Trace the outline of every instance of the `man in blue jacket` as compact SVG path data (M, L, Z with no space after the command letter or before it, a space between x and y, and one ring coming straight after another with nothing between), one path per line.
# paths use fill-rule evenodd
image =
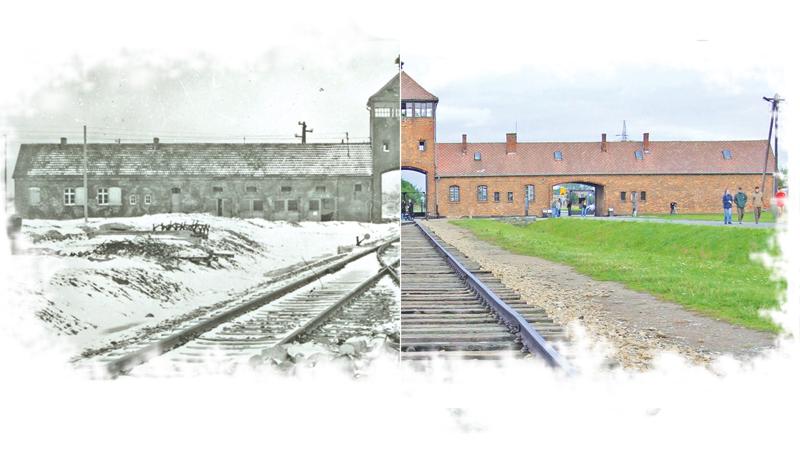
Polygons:
M732 224L732 212L733 196L730 194L729 189L725 189L722 199L724 214L724 224Z

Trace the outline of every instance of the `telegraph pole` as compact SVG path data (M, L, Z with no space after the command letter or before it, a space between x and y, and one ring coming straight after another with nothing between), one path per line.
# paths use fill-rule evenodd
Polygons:
M88 167L87 144L87 127L85 124L83 127L83 136L84 140L83 145L83 175L84 201L84 222L88 224L88 199L89 195L88 188Z
M775 144L774 146L776 167L777 169L778 148L778 137L777 133L778 125L778 117L779 103L785 100L776 93L773 98L761 97L766 101L772 103L770 124L765 154L764 168L762 174L762 179L760 191L764 192L769 155L771 151L770 146L770 142L772 139L774 129L775 131ZM777 191L777 184L773 181L773 197Z
M306 137L307 133L312 133L314 129L308 128L307 129L307 125L305 121L301 121L297 124L301 126L301 135L294 134L296 138L301 138L301 142L302 144L306 144Z
M4 140L4 173L3 171L4 177L3 181L4 187L4 198L3 202L4 208L4 212L7 213L8 211L8 197L9 199L8 190L8 185L7 170L8 166L7 147L7 134L3 134Z
M349 132L346 132L346 139L347 153L348 159L350 156L349 137Z

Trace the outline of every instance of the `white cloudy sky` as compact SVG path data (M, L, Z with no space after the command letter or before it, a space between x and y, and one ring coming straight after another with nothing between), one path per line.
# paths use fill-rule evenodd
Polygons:
M604 131L613 139L626 119L632 140L649 131L652 139L750 139L766 137L769 117L768 105L760 97L778 92L791 99L788 73L790 18L770 2L717 5L679 1L662 6L642 6L638 2L566 3L525 6L499 0L484 10L410 1L401 8L356 8L347 3L309 5L299 14L289 5L253 12L234 0L224 7L198 7L190 12L177 5L146 1L112 6L97 2L47 5L48 15L40 15L41 4L24 3L14 6L0 32L0 40L7 45L4 68L0 73L0 128L8 137L11 162L21 141L56 141L60 135L79 140L81 127L86 122L93 140L147 140L157 135L164 140L260 140L289 141L298 130L297 120L306 120L314 129L311 140L339 140L347 132L355 139L368 137L366 99L394 74L393 57L401 50L408 73L440 97L438 138L453 142L466 132L472 140L495 141L517 128L521 140L595 140ZM79 26L82 11L92 11L90 26ZM782 118L784 126L792 116L790 101ZM792 138L781 141L784 150L792 147Z

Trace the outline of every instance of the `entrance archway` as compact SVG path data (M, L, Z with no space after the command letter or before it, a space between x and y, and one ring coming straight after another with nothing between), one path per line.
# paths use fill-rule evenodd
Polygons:
M586 205L587 209L586 216L607 216L608 212L605 207L605 199L604 186L599 184L583 181L569 181L553 185L551 189L551 197L550 208L554 205L560 205L561 216L574 215L580 215L580 207L582 203Z
M401 171L401 206L405 212L410 205L413 209L412 214L415 217L426 217L428 213L428 193L427 172L418 168L404 167Z
M401 170L391 170L381 174L382 217L382 221L394 221L399 220L400 216L401 192Z

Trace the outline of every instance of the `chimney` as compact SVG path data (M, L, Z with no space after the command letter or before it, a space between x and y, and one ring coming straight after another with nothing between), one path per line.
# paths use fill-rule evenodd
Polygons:
M60 140L60 144L62 145L66 145L67 143L67 138L65 137L61 137Z
M601 148L601 152L608 152L607 145L607 137L606 133L602 133Z
M153 139L153 143L156 144L160 143L159 142L159 138L158 137L154 137Z
M461 150L462 154L466 154L467 152L467 134L462 134L462 141Z
M649 136L649 132L643 134L643 144L642 146L644 151L649 151L649 142L650 144Z
M506 136L506 154L516 153L517 147L517 137L516 133L507 133Z

